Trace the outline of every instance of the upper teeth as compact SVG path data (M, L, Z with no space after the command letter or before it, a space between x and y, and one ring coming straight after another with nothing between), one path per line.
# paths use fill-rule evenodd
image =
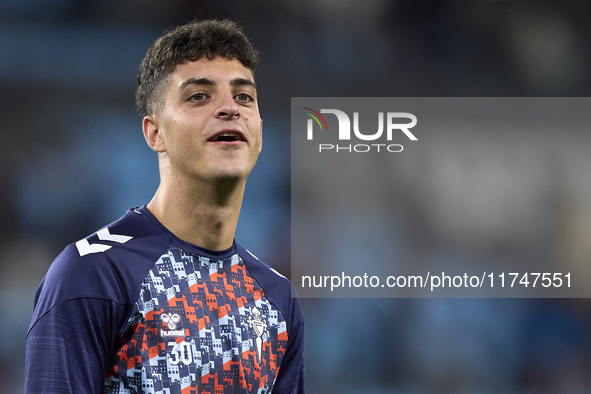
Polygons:
M226 132L228 133L221 133L216 136L215 139L217 139L225 137L231 137L238 138L238 135L236 133L230 132Z

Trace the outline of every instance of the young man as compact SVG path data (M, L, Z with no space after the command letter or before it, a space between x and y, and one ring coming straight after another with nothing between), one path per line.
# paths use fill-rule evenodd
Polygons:
M161 183L149 205L129 210L121 219L68 247L55 260L36 293L34 316L27 336L26 393L304 393L303 320L298 300L291 297L291 283L233 240L246 182L262 148L262 121L259 114L253 72L258 58L254 48L236 25L228 21L198 21L179 27L157 40L147 53L138 75L137 106L143 117L143 132L149 147L158 153Z

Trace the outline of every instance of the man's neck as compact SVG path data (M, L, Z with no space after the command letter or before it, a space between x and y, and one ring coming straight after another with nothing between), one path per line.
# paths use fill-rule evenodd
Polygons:
M225 250L232 246L244 192L245 180L219 180L208 182L203 181L197 182L193 179L173 184L162 182L153 198L147 206L148 210L170 231L179 238L185 241L201 247L213 250Z

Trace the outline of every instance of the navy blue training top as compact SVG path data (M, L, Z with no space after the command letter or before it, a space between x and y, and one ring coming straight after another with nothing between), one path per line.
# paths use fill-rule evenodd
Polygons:
M182 241L166 229L144 206L129 211L120 219L86 238L68 246L52 264L36 293L34 314L27 336L25 393L271 393L304 393L303 331L304 323L298 298L291 297L292 284L237 243L226 251L211 251Z

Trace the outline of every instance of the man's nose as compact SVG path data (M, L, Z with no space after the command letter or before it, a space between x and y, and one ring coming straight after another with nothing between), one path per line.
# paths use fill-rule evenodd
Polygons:
M222 118L226 118L230 119L237 118L240 114L240 109L233 96L231 93L226 93L220 97L220 101L218 106L216 109L216 116Z

